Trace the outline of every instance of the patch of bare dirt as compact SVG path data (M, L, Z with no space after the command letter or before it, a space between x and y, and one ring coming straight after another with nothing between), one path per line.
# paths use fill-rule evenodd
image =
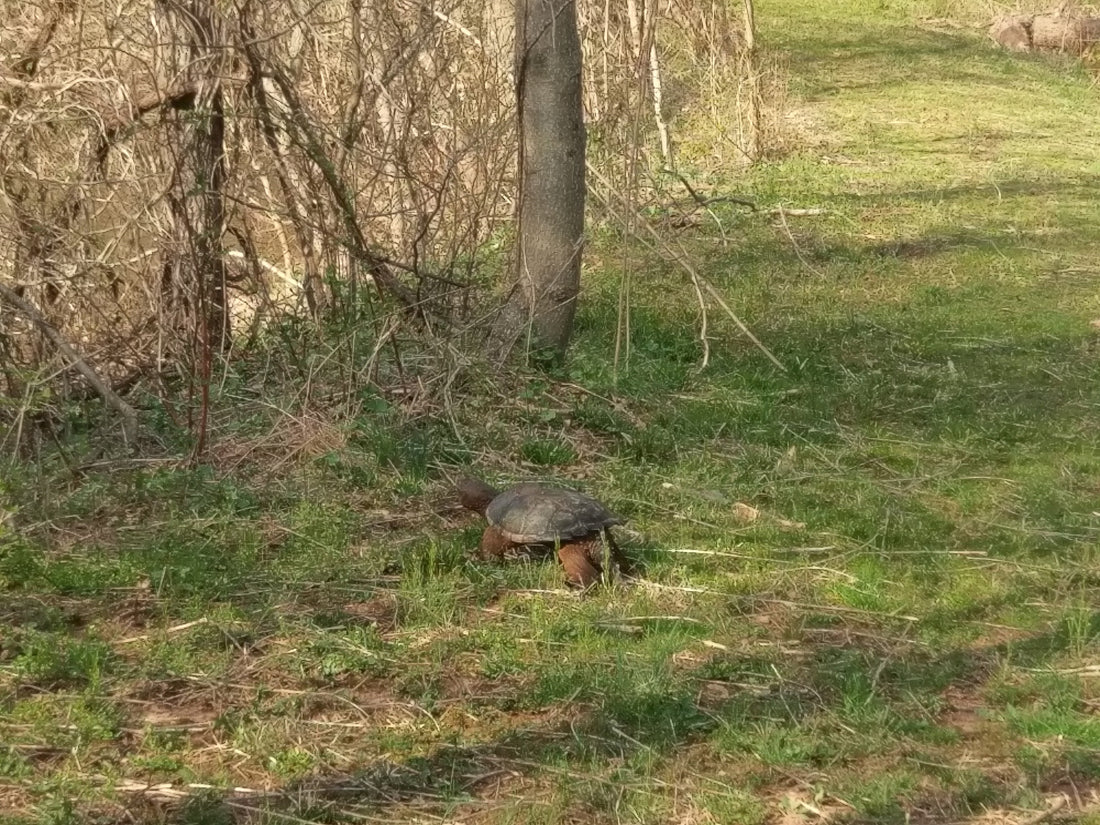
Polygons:
M175 731L189 734L193 744L200 742L205 734L212 730L217 719L233 705L220 696L189 681L181 680L147 682L120 699L127 708L127 729L131 736L142 735L146 730L165 731Z
M1094 813L1100 810L1100 801L1094 788L1084 798L1078 794L1061 792L1047 795L1043 802L1043 807L1033 811L1003 808L990 808L968 818L958 820L952 825L1038 825L1043 822L1052 825L1060 823L1081 822L1084 815ZM924 825L919 821L914 819L914 825Z
M773 633L787 633L795 624L799 616L797 612L789 605L773 600L762 599L760 600L753 600L744 613L744 618L756 625L766 628Z
M995 650L1012 643L1036 637L1042 634L1032 629L1014 627L985 623L981 636L969 645L969 649L979 656L988 655L991 650Z
M383 591L378 591L364 601L346 603L342 608L346 614L366 624L373 626L380 632L385 633L396 629L398 622L398 600L395 593Z
M975 689L959 686L952 686L941 695L946 705L938 717L937 722L958 732L964 741L985 737L991 732L991 723L983 714L987 707Z
M175 702L168 704L154 702L138 705L130 719L131 723L137 723L144 727L193 731L205 730L211 728L220 714L220 710L208 702L199 699L186 702Z

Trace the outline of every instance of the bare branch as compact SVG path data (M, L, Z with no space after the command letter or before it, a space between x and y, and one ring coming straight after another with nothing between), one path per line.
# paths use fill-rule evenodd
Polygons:
M137 432L137 411L118 395L65 339L53 324L44 317L39 310L6 285L0 283L0 297L20 312L43 332L69 362L70 366L80 372L105 403L121 416L124 437L128 443L134 443Z

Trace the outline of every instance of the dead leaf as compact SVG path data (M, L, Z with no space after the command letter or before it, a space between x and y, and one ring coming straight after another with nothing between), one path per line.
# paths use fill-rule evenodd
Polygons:
M751 523L758 519L760 514L759 510L743 502L738 502L733 505L733 512L736 519L744 523Z

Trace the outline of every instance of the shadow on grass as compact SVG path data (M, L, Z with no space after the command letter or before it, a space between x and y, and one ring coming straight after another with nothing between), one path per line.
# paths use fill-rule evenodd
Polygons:
M961 695L975 717L981 713L983 689L998 663L1008 658L1026 669L1042 669L1073 643L1064 626L1016 640L939 653L914 647L885 649L881 643L848 638L844 644L809 642L799 663L777 669L755 657L733 654L706 664L670 691L649 691L637 684L621 683L573 712L569 720L547 726L511 730L492 741L475 745L442 744L426 755L399 761L381 760L358 770L299 779L269 793L247 792L199 795L171 813L169 820L177 825L266 821L336 822L363 820L406 821L415 814L437 816L466 815L505 801L528 807L546 804L546 783L560 791L564 784L599 789L582 803L590 809L603 794L609 816L634 761L669 760L709 737L726 755L756 762L756 782L782 781L793 770L815 769L846 770L902 743L916 749L950 743L961 733L939 719ZM744 680L771 672L780 678L751 685ZM988 778L993 785L1010 781L996 771ZM1100 634L1100 613L1091 619L1091 632ZM583 804L567 793L566 810ZM842 744L827 738L844 731ZM1050 766L1059 775L1065 766Z
M614 777L635 755L668 756L719 724L712 710L697 705L697 686L686 682L676 690L664 693L625 683L619 691L608 691L598 700L563 714L572 718L548 726L512 730L490 742L474 745L442 744L427 755L396 761L382 759L360 770L334 775L321 775L295 781L269 793L204 794L193 799L173 814L170 821L182 825L212 822L244 823L269 814L277 821L338 822L378 817L379 821L409 821L413 811L438 815L473 810L504 797L521 802L525 794L564 782L599 788L611 813L616 796L622 792ZM738 703L741 710L766 714L791 703L778 698ZM537 806L540 794L534 793L529 804Z
M792 65L806 86L809 97L835 95L855 91L887 94L898 87L931 82L958 88L1003 88L1006 101L1019 97L1021 79L1031 74L1048 75L1054 67L1082 71L1079 63L1071 58L1058 55L1019 55L1000 50L982 36L923 30L910 25L892 22L874 23L860 19L854 27L822 26L809 31L791 32L785 38L784 47L792 56Z
M648 419L641 428L617 415L612 407L589 400L578 412L576 424L618 443L627 457L663 461L721 436L746 444L789 446L793 436L816 443L835 443L839 426L894 430L894 437L930 438L968 436L992 446L1063 439L1067 432L1095 430L1093 379L1098 370L1092 332L1060 307L1016 307L1024 296L1010 286L993 292L980 282L952 288L932 286L912 290L904 299L886 307L826 315L828 307L794 319L766 318L753 327L789 369L779 374L743 342L739 352L724 348L715 354L706 381L700 382L689 362L673 374L664 353L675 348L694 352L693 330L665 321L640 308L634 311L637 338L646 340L633 354L631 387ZM919 250L955 242L957 238L908 241L903 249ZM662 399L670 393L684 393L672 405Z
M902 203L948 202L969 200L999 204L1002 208L1011 209L1013 198L1043 198L1043 210L1049 210L1048 199L1052 196L1063 196L1065 201L1059 199L1058 204L1069 203L1093 208L1100 198L1100 175L1082 171L1069 177L1044 174L1040 177L922 189L889 189L867 194L838 196L838 200L855 205L875 206ZM1087 222L1088 215L1082 215L1080 223L1067 227L1077 231L1095 229L1095 222ZM982 236L981 230L969 230L962 232L950 230L966 236ZM974 214L976 223L986 219L985 214ZM940 138L939 142L955 138Z

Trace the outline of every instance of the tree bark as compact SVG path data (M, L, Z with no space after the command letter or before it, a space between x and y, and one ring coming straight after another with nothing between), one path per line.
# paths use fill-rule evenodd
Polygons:
M761 83L755 39L755 16L753 0L744 0L743 6L744 14L744 40L742 54L742 75L748 95L746 132L743 143L746 160L751 164L759 160L761 139L761 106L762 100Z
M557 358L563 357L570 341L579 290L585 202L585 131L582 108L582 55L574 0L516 0L516 76L520 142L519 151L519 224L516 287L498 323L498 350L509 351L525 332L532 347L548 349Z
M228 36L213 0L163 0L162 7L174 24L174 42L168 46L180 72L192 75L189 85L196 90L188 116L176 120L173 166L177 175L168 198L175 224L176 248L170 253L174 259L164 273L171 273L164 293L169 305L180 304L189 310L195 333L196 359L204 372L212 354L229 348L231 331L226 290L227 276L222 246L226 222L225 192L225 105L223 85Z

